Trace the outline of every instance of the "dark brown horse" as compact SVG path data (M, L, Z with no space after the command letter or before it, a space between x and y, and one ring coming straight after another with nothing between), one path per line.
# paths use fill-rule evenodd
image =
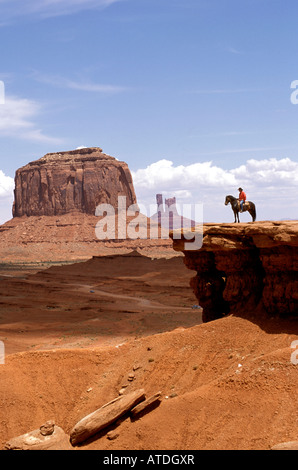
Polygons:
M225 205L231 204L232 209L234 213L235 221L234 221L236 224L236 217L239 224L240 221L239 218L239 211L240 211L239 207L239 203L238 199L230 195L227 195L225 201ZM250 201L248 201L244 204L243 208L243 212L248 211L249 213L252 217L253 223L256 219L256 208L254 203Z

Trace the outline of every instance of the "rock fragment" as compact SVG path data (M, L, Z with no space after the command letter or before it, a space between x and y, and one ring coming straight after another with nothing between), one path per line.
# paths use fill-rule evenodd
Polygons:
M130 413L134 419L139 417L160 404L161 400L161 393L160 391L155 394L144 401L140 403L132 409Z
M49 421L43 425L38 429L14 438L7 442L4 448L6 450L70 450L71 448L68 435L60 427L55 425L53 421Z
M111 430L113 431L109 431L107 434L107 438L110 440L114 440L117 439L118 435L119 437L119 432L116 430Z
M70 440L72 445L76 445L86 440L90 437L96 434L103 429L116 421L139 403L145 399L145 393L143 389L141 389L119 397L104 405L79 421L72 429L70 435Z
M54 421L50 420L52 421L48 421L44 424L40 426L40 431L41 435L46 436L53 434L53 433L55 429L55 425Z

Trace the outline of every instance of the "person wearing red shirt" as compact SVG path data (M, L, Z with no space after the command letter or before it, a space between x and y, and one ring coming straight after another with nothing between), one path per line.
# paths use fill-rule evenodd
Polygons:
M240 202L240 212L243 212L243 205L246 200L246 195L242 188L240 188L242 187L238 188L239 193L239 197L238 199Z

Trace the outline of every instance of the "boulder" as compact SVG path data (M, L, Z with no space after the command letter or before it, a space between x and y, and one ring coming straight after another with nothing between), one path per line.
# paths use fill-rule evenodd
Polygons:
M14 438L7 442L5 446L5 450L70 450L71 446L69 440L69 436L60 427L55 425L53 421L49 421L43 425L38 429Z

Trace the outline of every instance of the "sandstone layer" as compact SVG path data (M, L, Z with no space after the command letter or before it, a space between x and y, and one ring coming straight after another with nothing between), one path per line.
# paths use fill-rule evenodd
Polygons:
M136 249L153 257L174 256L179 254L173 251L171 238L150 238L150 233L147 238L134 239L124 238L117 233L118 218L116 214L115 219L116 230L115 237L101 240L97 236L97 225L101 218L94 215L76 212L57 216L46 216L16 217L0 226L0 270L2 265L9 267L42 263L50 263L65 262L91 259L94 256L99 256L114 253L126 253ZM143 229L149 221L143 215ZM130 224L133 217L127 217L127 223Z
M240 224L205 224L203 230L203 240L201 248L189 249L185 250L185 239L189 240L190 233L184 232L179 240L172 231L173 246L176 251L184 253L186 266L190 269L198 272L191 281L191 285L198 300L203 309L203 322L219 318L229 313L261 309L271 315L290 316L298 316L298 221L270 222L264 222Z
M16 171L15 180L15 197L13 212L13 217L32 216L53 216L66 214L75 211L94 215L97 205L104 203L110 204L116 209L118 202L118 196L125 196L127 205L136 204L136 198L130 171L126 163L103 153L101 149L96 147L79 149L60 153L49 153L40 159L29 163Z

